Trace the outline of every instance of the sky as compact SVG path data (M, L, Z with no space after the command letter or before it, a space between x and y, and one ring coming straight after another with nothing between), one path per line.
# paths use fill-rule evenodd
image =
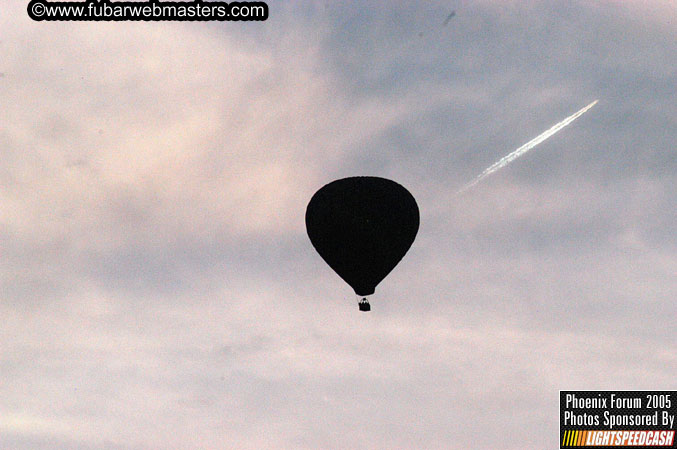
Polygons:
M3 0L0 10L0 434L0 448L27 449L327 449L391 449L554 448L559 439L559 390L677 390L677 276L677 4L669 0L383 2L271 1L266 22L34 22L26 15L26 0ZM306 238L304 211L315 190L336 179L358 175L382 176L399 182L416 197L421 214L420 232L408 254L375 291L370 314L358 312L355 294L322 260ZM598 98L600 103L555 136L459 196L456 192L494 162Z

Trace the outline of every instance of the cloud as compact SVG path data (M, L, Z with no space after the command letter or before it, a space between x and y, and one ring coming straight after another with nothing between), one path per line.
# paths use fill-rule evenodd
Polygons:
M675 71L664 62L672 59L674 31L668 24L675 11L664 2L651 2L639 11L612 2L576 4L481 2L459 4L453 23L441 28L447 4L415 5L273 3L266 23L34 23L25 15L25 1L14 0L2 16L0 115L0 292L1 338L0 445L15 448L463 448L504 446L503 435L510 428L521 448L544 448L557 430L557 393L559 389L669 388L676 363L670 318L675 317L674 164ZM416 196L422 213L421 231L409 254L377 289L371 314L358 314L353 294L313 251L303 229L305 206L316 189L336 178L364 174L396 178ZM452 194L487 166L592 98L601 98L594 111L461 198Z

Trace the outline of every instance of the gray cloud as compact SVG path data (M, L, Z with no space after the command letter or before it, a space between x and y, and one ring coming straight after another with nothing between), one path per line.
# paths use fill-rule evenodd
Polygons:
M479 2L407 4L270 3L271 15L266 23L35 23L26 16L23 0L12 0L1 17L0 68L0 205L0 374L0 447L20 448L509 448L502 438L509 429L520 448L547 448L557 431L559 389L671 389L677 365L674 329L677 260L675 209L675 67L675 9L671 2ZM362 173L396 178L416 196L423 214L420 233L409 254L378 288L370 315L357 314L353 292L316 256L304 233L305 205L317 188L336 178ZM596 108L530 154L457 199L454 192L496 160L598 97ZM451 7L457 14L447 27L440 26Z

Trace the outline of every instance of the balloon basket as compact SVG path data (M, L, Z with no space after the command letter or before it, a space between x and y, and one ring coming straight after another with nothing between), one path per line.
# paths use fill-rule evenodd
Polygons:
M364 298L358 302L359 310L362 311L367 312L371 310L370 304L366 298Z

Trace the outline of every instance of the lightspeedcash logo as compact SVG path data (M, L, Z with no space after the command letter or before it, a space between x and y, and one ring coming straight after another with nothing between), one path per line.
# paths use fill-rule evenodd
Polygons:
M129 1L89 0L78 2L54 2L47 0L32 0L27 7L27 13L33 20L40 21L265 21L268 17L268 5L264 2L225 2L215 1L205 2L198 0L180 2L151 0L147 1Z
M656 430L644 431L622 430L613 431L603 430L568 430L564 435L562 443L562 447L567 448L588 447L595 448L606 447L623 448L642 447L640 448L655 447L672 448L674 444L675 431Z

